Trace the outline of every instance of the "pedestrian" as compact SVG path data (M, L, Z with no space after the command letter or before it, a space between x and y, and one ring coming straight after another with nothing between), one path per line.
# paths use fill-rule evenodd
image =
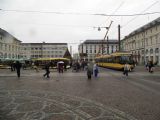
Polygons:
M39 65L38 61L34 63L34 67L37 73L38 71L39 73L39 68L38 70Z
M14 72L16 69L16 62L14 61L12 65L13 69Z
M128 76L128 72L130 69L130 67L128 63L125 63L124 67L124 71L123 74L127 76Z
M46 73L43 75L44 77L47 76L47 78L50 78L49 73L50 75L50 69L49 71L50 65L51 64L47 63L45 65L45 69Z
M62 62L58 62L57 65L58 71L59 73L63 73L64 63Z
M67 64L68 63L64 62L64 70L67 71Z
M85 64L83 60L82 63L82 70L84 71Z
M88 63L87 68L87 75L88 79L91 79L93 72L93 67L92 63Z
M26 63L23 63L22 66L23 70L26 70Z
M148 66L150 74L151 73L153 73L153 66L154 66L152 61L149 61L149 65Z
M149 61L147 61L145 65L147 71L148 69L149 71Z
M20 78L20 70L22 66L20 62L18 61L16 61L15 66L17 73L18 78Z
M99 72L97 64L95 63L93 67L93 72L95 77L97 77Z
M11 62L10 67L11 67L11 71L13 71L13 62Z

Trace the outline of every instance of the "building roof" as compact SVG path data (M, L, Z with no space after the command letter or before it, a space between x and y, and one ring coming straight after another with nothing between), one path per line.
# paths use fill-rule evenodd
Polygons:
M19 40L12 35L6 31L0 28L0 34L3 36L9 36L13 38L14 38L14 40L21 42L23 42Z
M93 40L86 40L82 43L85 44L103 44L101 43L107 44L107 41L102 39L95 39ZM118 44L118 40L114 39L110 39L108 40L109 44Z
M22 43L22 45L28 44L33 45L43 45L41 44L46 45L69 45L66 43Z
M146 30L156 25L160 25L160 17L158 17L158 18L154 20L151 22L150 22L147 24L137 29L129 34L130 35L125 36L124 40L125 39L126 39L139 33L144 31L145 30Z

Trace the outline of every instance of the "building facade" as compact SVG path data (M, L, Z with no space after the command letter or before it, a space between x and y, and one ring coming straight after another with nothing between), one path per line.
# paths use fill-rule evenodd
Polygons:
M124 49L122 50L132 52L134 59L139 64L144 64L151 60L152 61L157 64L160 65L160 17L155 20L149 23L134 31L124 38L121 42L121 49Z
M24 43L20 44L22 45L22 50L21 52L23 59L41 58L54 58L63 57L68 48L68 47L67 43L48 43L42 42L44 43Z
M0 58L1 60L5 60L9 59L16 60L21 58L20 50L21 48L21 42L22 41L18 40L10 34L4 30L0 28Z
M113 40L108 40L108 42L105 40L106 41L102 40L87 40L80 44L78 48L79 54L80 54L80 58L88 61L94 61L96 56L99 54L110 54L118 50L118 40L115 40L111 39Z

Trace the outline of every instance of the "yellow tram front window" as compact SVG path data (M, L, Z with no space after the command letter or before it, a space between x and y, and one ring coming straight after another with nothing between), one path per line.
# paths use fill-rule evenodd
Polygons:
M133 64L133 61L132 56L121 56L120 61L121 64L130 63L128 64Z

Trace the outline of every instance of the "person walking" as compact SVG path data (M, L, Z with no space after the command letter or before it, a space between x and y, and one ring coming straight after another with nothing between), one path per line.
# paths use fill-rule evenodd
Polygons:
M93 67L92 63L88 63L87 68L87 75L88 79L91 79L93 71Z
M49 63L46 63L45 65L45 69L46 73L43 75L44 77L47 76L47 78L50 78L49 73L50 75L50 69L49 71L50 66Z
M97 64L95 63L93 67L93 72L95 77L99 76L98 75L98 71L99 72Z
M12 65L13 69L14 72L16 69L16 62L14 61Z
M20 62L18 61L16 61L15 66L17 73L18 78L20 78L20 70L22 66Z
M124 71L123 74L127 76L128 76L128 72L130 69L129 64L127 63L125 63L124 67Z
M11 67L11 71L13 71L13 62L11 62L10 67Z
M64 63L62 62L58 62L57 65L58 71L59 73L63 73Z
M151 73L153 73L153 66L154 66L152 61L149 61L149 65L148 66L150 74Z
M39 69L38 66L39 68L39 63L37 62L34 63L34 67L37 73L38 71L39 73Z

